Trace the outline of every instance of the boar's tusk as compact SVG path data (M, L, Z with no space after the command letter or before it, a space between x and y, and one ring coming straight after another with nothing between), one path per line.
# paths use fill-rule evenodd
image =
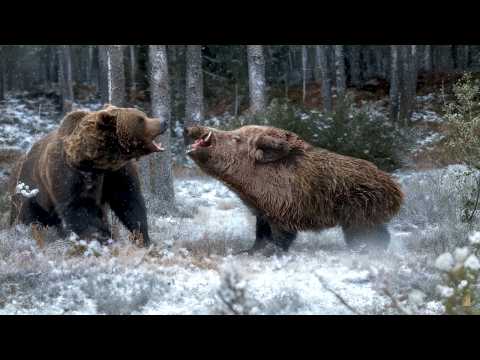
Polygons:
M208 142L210 139L212 135L212 134L211 130L208 135L204 140L206 142Z

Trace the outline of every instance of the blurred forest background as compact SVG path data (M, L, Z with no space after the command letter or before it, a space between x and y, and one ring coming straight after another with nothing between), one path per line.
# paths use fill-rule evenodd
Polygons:
M392 171L406 165L405 157L419 127L414 125L420 100L439 90L448 97L455 82L466 72L477 73L480 68L480 46L470 45L16 45L0 45L0 102L13 97L46 98L56 106L55 112L44 113L57 123L65 113L86 106L92 109L106 103L122 106L135 106L149 113L169 120L171 131L161 139L168 151L142 161L144 187L162 202L173 203L172 164L189 164L184 155L183 127L195 123L231 128L253 123L271 125L295 131L315 145L337 152L370 160L385 170ZM11 118L0 117L0 124L13 123ZM15 147L19 145L12 141L6 145ZM42 116L41 102L37 113Z

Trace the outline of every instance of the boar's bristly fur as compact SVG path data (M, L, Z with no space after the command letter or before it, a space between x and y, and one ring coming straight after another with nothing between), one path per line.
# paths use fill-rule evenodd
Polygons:
M194 142L188 153L204 172L220 180L235 192L254 213L257 217L257 231L256 242L252 251L261 249L270 241L275 243L287 251L298 231L321 230L338 226L342 227L348 245L355 247L366 242L388 246L390 237L385 225L399 210L403 201L403 194L398 184L387 174L368 161L344 156L310 145L294 133L272 127L258 126L246 126L233 131L222 131L211 128L197 126L187 129L187 134Z

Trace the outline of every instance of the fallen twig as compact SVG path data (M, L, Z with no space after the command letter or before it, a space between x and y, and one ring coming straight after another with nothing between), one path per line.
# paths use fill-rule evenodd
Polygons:
M386 296L390 299L394 308L397 309L398 312L403 315L412 315L411 312L404 308L399 302L393 295L386 286L382 290Z
M325 280L320 276L317 274L315 274L321 284L327 291L331 293L348 309L352 312L357 315L361 315L361 312L356 309L352 306L339 294L336 291L329 287Z

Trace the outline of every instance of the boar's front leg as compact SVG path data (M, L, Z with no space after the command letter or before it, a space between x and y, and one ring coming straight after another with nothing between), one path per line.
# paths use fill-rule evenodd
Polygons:
M262 215L258 215L256 223L256 237L255 242L252 248L246 251L239 252L241 253L248 253L250 256L264 249L270 241L272 243L284 251L288 251L291 245L297 236L297 232L290 232L279 228L279 227L272 224Z
M269 222L262 216L257 216L256 223L256 237L255 242L252 248L248 250L248 254L251 255L259 251L264 249L268 243L272 240L272 231Z
M234 254L237 255L247 253L248 255L252 255L259 251L264 249L268 243L272 241L272 231L269 223L265 217L261 215L256 215L256 236L254 245L250 249L241 251Z

